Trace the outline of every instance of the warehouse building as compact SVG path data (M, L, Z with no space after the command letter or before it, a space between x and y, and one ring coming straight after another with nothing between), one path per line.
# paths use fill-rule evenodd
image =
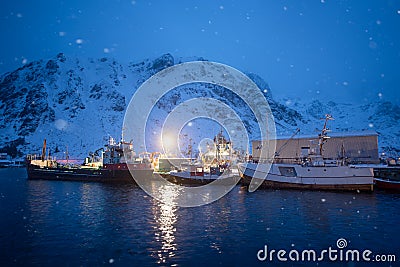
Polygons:
M360 132L329 133L329 138L324 145L322 154L325 159L345 159L351 163L362 163L366 164L371 163L379 163L378 144L378 134L374 131L364 131ZM318 136L316 135L300 135L302 136L288 137L278 137L276 140L276 145L275 162L291 162L307 155L308 153L315 154L319 153ZM265 160L260 157L262 145L266 145L265 141L256 140L252 142L252 152L253 160L258 161Z

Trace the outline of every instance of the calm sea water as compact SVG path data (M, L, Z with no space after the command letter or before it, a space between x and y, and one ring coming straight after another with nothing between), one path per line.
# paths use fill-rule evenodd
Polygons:
M258 190L251 194L243 187L238 186L227 195L214 203L196 208L170 207L153 199L135 185L110 185L94 183L45 181L27 181L25 169L0 169L0 266L24 265L41 266L96 266L100 265L121 266L211 266L219 265L230 266L296 266L300 265L327 266L400 266L400 194L383 192L365 193L346 193L282 190ZM257 252L266 245L271 249L297 250L312 249L320 251L329 247L336 248L336 241L343 237L347 242L347 248L362 250L367 249L379 254L395 254L398 261L393 263L323 262L281 262L276 259L262 262L257 259Z

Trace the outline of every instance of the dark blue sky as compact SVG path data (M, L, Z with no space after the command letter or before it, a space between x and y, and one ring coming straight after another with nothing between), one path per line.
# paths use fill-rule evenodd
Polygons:
M27 1L15 0L3 3L0 12L0 27L2 39L0 53L0 73L10 71L30 61L52 57L60 51L73 56L96 57L111 56L123 62L135 61L169 52L175 56L198 56L230 65L240 70L260 74L270 85L275 96L301 97L326 97L333 100L350 100L360 102L382 98L399 103L400 95L400 1L343 1L329 0L307 1L143 1L105 1L63 1L51 0Z

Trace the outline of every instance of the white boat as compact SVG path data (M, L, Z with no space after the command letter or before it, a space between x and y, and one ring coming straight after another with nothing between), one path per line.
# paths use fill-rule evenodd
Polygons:
M261 187L266 188L282 188L305 189L330 190L349 190L372 191L374 178L372 168L362 168L355 166L330 166L309 166L297 164L272 164L268 171L268 164L264 163L243 163L238 165L239 171L243 184L249 185L252 178L263 179Z
M374 174L372 168L365 168L352 165L346 165L343 160L327 160L323 158L323 145L328 138L327 134L328 130L326 127L328 120L332 119L331 115L326 115L324 127L320 135L318 145L320 150L316 153L312 153L310 148L308 154L298 159L293 163L276 163L271 160L273 164L260 162L256 163L244 163L238 164L239 173L242 178L243 184L252 186L251 179L257 179L254 184L255 187L261 182L261 187L268 188L284 188L305 189L328 190L349 190L372 191L374 182ZM257 188L249 188L253 190Z

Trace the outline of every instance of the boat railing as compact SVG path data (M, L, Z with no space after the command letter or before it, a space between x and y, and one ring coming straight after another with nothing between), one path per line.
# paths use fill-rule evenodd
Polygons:
M348 163L338 158L334 158L312 157L305 157L287 158L277 157L273 159L260 159L256 161L251 161L254 163L258 163L263 164L267 163L272 164L296 164L304 166L325 167L329 166L333 166L348 165Z

